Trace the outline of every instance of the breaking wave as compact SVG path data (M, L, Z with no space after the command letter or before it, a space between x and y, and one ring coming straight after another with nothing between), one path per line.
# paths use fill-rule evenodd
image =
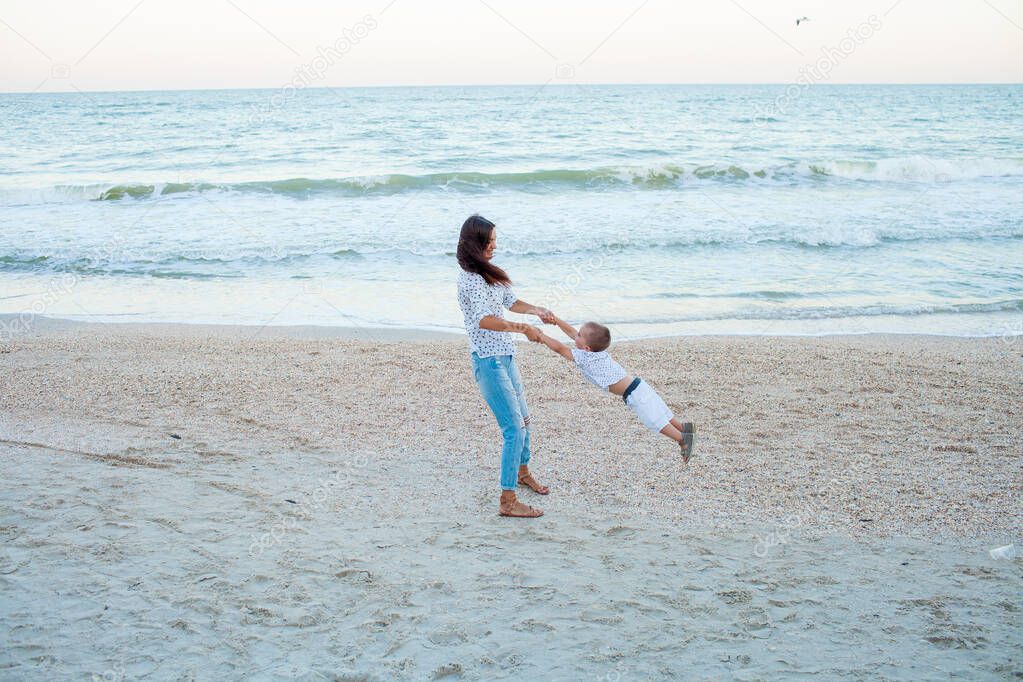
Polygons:
M646 166L611 166L588 169L557 169L490 173L471 171L456 171L416 175L390 174L321 179L297 178L225 183L191 182L61 185L48 188L0 189L0 201L4 205L18 205L83 201L106 201L137 200L212 192L272 195L296 198L309 198L320 195L359 196L394 194L419 191L485 192L506 189L529 192L544 192L553 190L662 189L684 188L687 184L711 182L744 183L781 182L786 183L844 181L883 183L944 183L985 178L1023 177L1023 159L937 159L919 156L871 160L825 160L756 166L732 164L661 164Z

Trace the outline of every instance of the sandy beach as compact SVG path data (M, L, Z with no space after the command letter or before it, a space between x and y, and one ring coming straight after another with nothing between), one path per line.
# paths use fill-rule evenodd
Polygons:
M0 343L0 467L3 472L0 677L138 679L479 679L492 677L574 679L765 679L797 674L852 678L1005 679L1023 676L1019 615L1023 562L992 559L988 549L1022 540L1023 340L881 335L810 337L682 337L616 344L610 349L621 364L656 387L678 414L698 424L697 455L685 468L669 440L648 433L620 401L585 384L570 365L538 345L521 345L519 359L532 413L534 473L553 493L519 495L547 513L537 522L497 517L499 432L473 381L464 337L371 329L84 324L39 319L33 329Z
M10 141L0 158L0 682L469 681L1023 680L1023 71L1020 2L926 3L591 3L582 11L565 3L225 2L177 5L135 2L5 4L1 13L0 126ZM530 479L519 466L528 442Z

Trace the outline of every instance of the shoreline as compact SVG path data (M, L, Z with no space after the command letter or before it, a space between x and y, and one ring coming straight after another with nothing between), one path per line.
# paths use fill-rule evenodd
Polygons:
M26 328L4 335L0 334L0 343L41 333L62 333L78 330L88 331L103 328L139 333L156 333L186 336L202 332L227 338L330 339L393 342L418 342L466 339L464 331L450 331L446 329L396 326L359 326L304 324L260 325L254 324L186 322L104 322L40 315L33 315ZM805 339L866 337L883 338L920 338L982 340L1000 339L1009 346L1023 339L1023 331L1005 334L960 334L928 332L842 331L838 332L774 333L684 333L631 337L618 341L613 341L613 345L688 339L787 338ZM0 331L25 316L12 313L0 313ZM529 343L517 335L512 335L517 343Z
M92 331L103 328L112 328L119 332L138 333L153 333L182 336L206 334L229 338L323 339L399 342L438 341L465 338L464 333L411 327L369 327L310 325L252 325L229 323L220 324L167 322L102 322L43 316L34 316L29 329L14 332L10 340L32 336L38 333L65 333L79 330ZM21 316L14 314L0 314L0 328Z

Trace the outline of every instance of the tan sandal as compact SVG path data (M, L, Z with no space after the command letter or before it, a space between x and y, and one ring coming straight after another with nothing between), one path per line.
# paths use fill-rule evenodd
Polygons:
M521 518L536 518L543 516L544 512L522 503L517 500L513 500L506 511L503 505L499 506L499 515L503 516Z
M518 480L518 485L525 485L531 489L534 492L541 495L547 495L550 491L549 487L541 485L532 477L531 473L527 473L523 475L519 475Z

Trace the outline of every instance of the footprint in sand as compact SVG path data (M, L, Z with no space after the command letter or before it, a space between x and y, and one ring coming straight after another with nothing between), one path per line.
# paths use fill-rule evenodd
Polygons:
M449 646L455 644L459 644L467 641L468 637L463 631L451 628L442 630L435 631L428 636L430 642L439 646Z
M451 677L461 677L463 673L463 669L461 665L457 663L449 663L439 667L433 672L432 679L436 680Z
M512 626L514 630L532 633L554 631L556 628L548 623L534 619L526 619Z
M773 627L772 620L764 608L756 607L751 608L743 609L738 615L737 621L741 628L748 632L754 632Z
M752 595L749 591L743 590L729 590L716 593L719 598L727 604L732 605L749 603L752 599Z

